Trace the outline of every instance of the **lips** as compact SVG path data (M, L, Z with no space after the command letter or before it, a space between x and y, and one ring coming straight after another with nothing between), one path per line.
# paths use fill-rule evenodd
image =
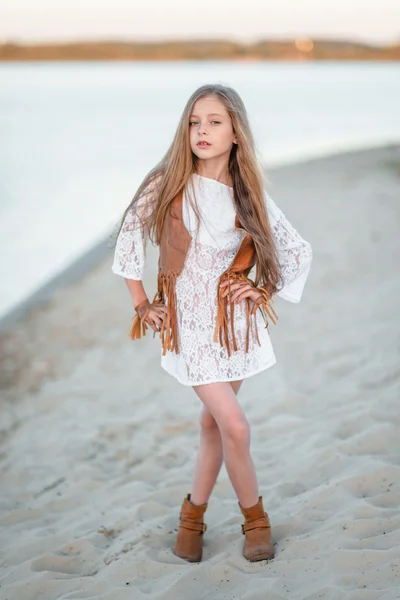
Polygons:
M197 143L197 146L202 147L207 147L211 146L211 144L207 142L203 141L201 141Z

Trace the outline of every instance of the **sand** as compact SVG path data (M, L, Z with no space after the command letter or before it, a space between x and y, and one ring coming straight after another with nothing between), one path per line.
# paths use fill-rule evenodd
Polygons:
M189 564L172 553L181 502L189 491L198 441L200 403L192 389L181 385L160 368L159 341L150 335L135 344L127 336L132 314L125 282L110 272L111 252L79 280L60 279L46 301L25 305L30 309L1 335L1 552L1 600L107 599L112 600L298 600L393 600L400 597L400 317L400 147L387 147L325 158L270 171L270 193L313 248L314 260L301 304L276 301L280 324L271 331L278 364L244 382L239 398L252 427L252 451L265 508L271 519L276 555L272 562L249 563L242 555L241 513L224 466L208 504L202 563ZM145 285L150 295L155 287L156 249L149 247Z

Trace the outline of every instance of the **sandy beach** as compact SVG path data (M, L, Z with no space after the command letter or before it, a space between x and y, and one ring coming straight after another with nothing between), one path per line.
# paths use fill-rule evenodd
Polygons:
M332 156L268 171L270 194L313 249L313 266L300 305L276 300L279 323L270 329L278 364L244 382L238 397L252 426L252 451L265 508L270 516L276 555L272 562L249 563L242 555L242 517L226 471L223 466L204 518L207 525L202 563L189 564L172 553L181 502L189 491L198 441L200 403L192 389L181 385L160 368L159 340L150 335L135 344L127 337L133 314L125 282L111 272L112 250L99 249L24 306L25 313L3 320L0 341L1 381L1 469L0 528L1 600L320 600L394 600L400 598L400 233L400 145ZM145 286L150 297L155 292L157 249L148 246Z

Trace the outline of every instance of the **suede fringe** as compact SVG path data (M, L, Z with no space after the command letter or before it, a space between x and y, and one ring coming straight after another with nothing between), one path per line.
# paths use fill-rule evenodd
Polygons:
M144 319L147 315L147 311L141 320L138 314L134 316L130 332L130 336L131 340L139 339L146 334L146 329L147 331L148 326Z
M234 318L235 302L230 302L231 290L231 282L245 281L250 282L253 286L253 282L243 273L224 273L219 280L217 295L217 301L218 307L216 323L214 334L214 342L219 342L221 346L226 346L229 358L231 355L231 344L234 352L238 350L234 327ZM271 300L265 288L257 288L262 294L262 299L254 304L250 298L245 298L246 306L246 320L247 324L246 333L246 354L249 350L250 336L260 345L257 323L257 309L260 309L263 316L266 329L268 326L268 316L275 325L278 318L274 309L271 304ZM227 288L221 288L219 284L228 279L228 293L224 298L222 294ZM228 303L230 306L230 318L228 323Z
M167 350L179 353L178 332L176 312L177 303L175 290L177 274L174 272L170 272L158 276L158 290L154 296L153 303L165 304L165 296L167 299L167 304L166 319L163 320L159 336L162 342L162 354L165 355ZM130 335L132 340L138 339L145 335L148 325L145 321L148 311L146 312L141 320L137 313L133 320ZM154 331L154 338L156 333Z
M177 303L175 290L177 274L172 271L158 276L158 290L153 299L153 303L165 304L164 298L167 297L167 305L166 318L162 324L159 336L162 342L162 355L165 355L167 350L179 353L178 332L176 311ZM243 272L230 274L224 273L219 280L219 284L224 280L228 279L228 295L222 298L223 289L218 286L217 297L218 309L214 337L214 342L219 342L221 346L226 348L230 358L232 350L238 350L234 326L234 320L235 302L230 303L231 289L231 282L246 281L254 284ZM249 298L245 298L246 308L246 354L249 350L250 337L260 345L257 322L257 310L260 309L267 329L268 325L268 318L276 325L278 317L271 303L272 301L264 287L258 288L262 295L261 300L255 303ZM132 340L138 339L145 335L149 326L145 321L148 311L146 311L142 319L136 313L131 327L130 336ZM228 303L230 307L230 317L228 321Z
M163 322L160 332L160 338L162 342L162 355L165 355L167 350L174 351L179 354L178 332L176 311L177 303L175 287L178 274L172 271L158 276L158 290L153 301L165 304L165 296L167 299L167 305L166 318Z

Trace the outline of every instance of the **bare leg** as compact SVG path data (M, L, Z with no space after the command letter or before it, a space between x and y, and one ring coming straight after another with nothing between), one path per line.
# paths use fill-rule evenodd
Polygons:
M207 502L210 496L215 484L223 462L223 449L220 431L216 421L205 405L203 403L200 416L200 439L198 452L194 471L191 496L191 503L198 505ZM236 396L241 386L242 380L230 382L230 386Z
M227 383L215 383L206 385L195 386L194 390L216 422L220 433L222 448L219 457L223 456L230 479L240 503L245 508L253 506L258 502L259 494L254 464L250 454L250 426L238 402L232 386Z

